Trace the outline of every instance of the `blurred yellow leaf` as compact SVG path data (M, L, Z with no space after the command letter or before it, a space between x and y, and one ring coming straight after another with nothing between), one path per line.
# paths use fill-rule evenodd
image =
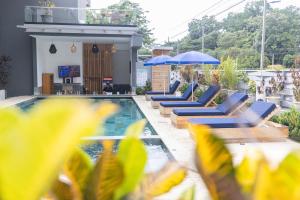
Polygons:
M117 156L121 162L124 169L124 181L117 190L114 196L114 199L120 199L129 193L132 192L141 180L144 174L144 169L146 165L147 161L147 152L143 142L139 138L143 132L146 122L145 120L141 120L129 126L126 131L126 137L120 142L118 151Z
M82 200L82 194L79 187L76 182L65 182L59 179L56 179L53 184L49 194L48 195L46 199L44 196L43 200L45 199L50 200Z
M168 192L169 191L175 186L179 184L183 181L186 176L186 169L182 167L178 166L178 164L174 163L169 163L162 169L158 172L156 173L148 174L146 178L143 186L145 190L144 191L148 198L150 198L161 195Z
M90 176L93 169L93 162L89 155L85 153L80 147L76 148L72 155L65 164L64 167L64 171L66 174L71 180L74 185L76 183L79 187L82 195L88 185L87 184L88 179Z
M300 152L292 152L286 156L276 169L272 170L268 164L264 162L259 169L257 176L258 177L255 186L255 190L253 195L253 199L264 200L270 200L268 199L276 200L287 199L292 200L296 200L300 199L300 182L299 184L300 176L300 171L299 167L300 163Z
M232 157L229 151L226 147L222 139L219 138L212 134L210 130L207 126L189 124L189 129L196 143L196 162L198 170L209 190L211 195L211 199L234 200L240 200L244 199L241 193L239 186L235 177L235 172L234 167L232 161Z
M14 200L18 199L27 200L39 199L50 187L62 166L63 163L70 154L75 146L79 144L81 137L92 135L107 116L115 111L117 107L106 104L105 109L101 108L96 110L87 102L79 100L66 100L52 99L41 102L27 113L23 113L14 108L0 109L0 153L0 184L0 199L5 200Z
M104 150L97 162L94 170L90 177L86 190L85 195L85 199L90 200L112 200L116 189L121 185L124 179L124 175L123 168L122 164L117 157L113 152L113 141L104 141L103 144Z
M260 166L262 162L266 162L266 161L263 155L259 152L255 151L250 154L247 154L242 161L236 168L236 176L238 181L241 186L244 193L250 194L253 192L253 188L257 178L257 174Z
M268 164L263 162L259 167L256 181L253 194L253 199L256 200L271 200L273 199L271 193L273 192L271 191L279 188L276 188L276 184L272 181L272 172Z

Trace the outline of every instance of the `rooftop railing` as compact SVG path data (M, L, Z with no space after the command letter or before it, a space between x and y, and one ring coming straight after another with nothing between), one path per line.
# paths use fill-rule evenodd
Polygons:
M136 25L136 12L133 10L124 10L102 9L80 8L56 7L51 7L29 6L25 6L25 23L33 23L56 24L64 24L95 25L111 25L132 26Z

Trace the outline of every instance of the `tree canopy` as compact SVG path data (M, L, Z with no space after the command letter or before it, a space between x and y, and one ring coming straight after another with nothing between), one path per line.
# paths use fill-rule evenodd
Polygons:
M239 68L258 68L260 59L261 39L262 23L263 1L253 1L247 4L242 12L238 13L229 13L228 16L221 21L217 21L214 16L205 16L200 19L193 19L188 25L188 34L178 42L169 42L165 44L173 46L176 52L178 47L180 52L195 50L201 51L202 41L202 26L204 29L205 52L217 57L220 59L225 56L229 56L237 60ZM293 66L293 60L299 52L300 36L300 9L292 6L281 9L273 9L269 3L267 6L266 25L265 60L265 65L273 64L282 64L288 67Z

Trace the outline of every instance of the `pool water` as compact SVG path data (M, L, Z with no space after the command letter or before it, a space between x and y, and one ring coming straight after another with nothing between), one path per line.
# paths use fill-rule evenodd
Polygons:
M101 102L108 101L118 105L119 107L119 112L113 115L112 117L108 118L104 125L104 130L105 136L123 136L125 132L127 127L131 124L137 121L145 118L145 117L136 104L131 98L113 98L107 99L93 98L92 101L95 104L100 104ZM28 110L38 103L44 99L39 99L32 101L18 105L20 108L26 111ZM155 135L157 135L156 134L152 126L148 123L147 123L143 133L144 136Z
M147 162L145 170L147 173L152 172L158 171L160 169L168 162L173 159L173 158L168 151L160 139L149 139L151 140L144 141L147 152ZM90 144L82 147L91 157L94 161L100 156L103 150L102 144L98 142L96 143ZM115 145L114 150L115 148L115 152L117 148L117 145Z

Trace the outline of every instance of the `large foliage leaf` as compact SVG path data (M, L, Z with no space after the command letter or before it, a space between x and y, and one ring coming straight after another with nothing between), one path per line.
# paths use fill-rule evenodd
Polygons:
M263 155L259 152L255 151L256 152L249 153L245 156L241 163L236 167L236 175L238 182L242 188L243 192L248 195L253 193L253 188L254 190L255 183L257 180L257 174L262 164L262 163L266 164L266 160Z
M90 200L90 199L97 200L109 200L113 199L114 194L116 190L122 183L124 179L124 175L122 163L120 162L118 158L113 152L113 143L114 142L110 141L103 142L104 150L97 162L94 170L91 175L88 183L88 187L86 189L85 195L85 199Z
M83 194L87 186L88 179L90 176L93 169L93 162L89 155L84 152L83 150L78 147L79 148L76 148L72 155L65 164L64 166L64 170L66 174L71 180L75 185L75 183L79 186L81 193L82 194Z
M195 198L195 185L193 185L193 186L189 188L181 194L180 198L177 200L194 200Z
M147 160L147 152L143 143L139 138L144 129L146 122L145 120L141 120L129 126L126 132L126 138L120 142L118 151L117 155L122 164L124 168L124 180L120 187L117 190L115 194L114 199L119 199L123 197L129 193L133 191L142 178L144 174L144 170Z
M5 200L12 200L19 199L26 200L39 199L49 188L61 168L63 163L70 154L75 146L79 144L81 137L90 135L94 133L99 125L107 116L115 111L116 107L110 104L106 104L98 109L92 108L89 103L78 100L61 100L51 99L42 102L27 113L23 113L15 108L1 109L0 112L0 163L0 199Z
M186 176L186 169L182 167L175 163L169 163L159 171L155 173L151 173L146 175L142 182L131 195L129 199L152 199L157 196L161 195L168 192L174 187L181 183L184 179Z
M300 199L300 186L299 182L300 178L300 171L299 167L300 161L300 156L299 152L292 152L286 156L284 160L280 163L277 169L271 170L269 166L266 163L258 172L258 179L255 186L255 191L253 199L265 200L270 199L286 199L295 200Z
M238 184L235 178L235 174L234 167L232 161L232 157L229 151L222 140L211 133L210 129L208 127L200 125L193 125L189 124L189 130L193 136L195 140L196 144L196 162L198 170L202 177L210 192L212 199L233 200L241 200L245 198L242 195Z

